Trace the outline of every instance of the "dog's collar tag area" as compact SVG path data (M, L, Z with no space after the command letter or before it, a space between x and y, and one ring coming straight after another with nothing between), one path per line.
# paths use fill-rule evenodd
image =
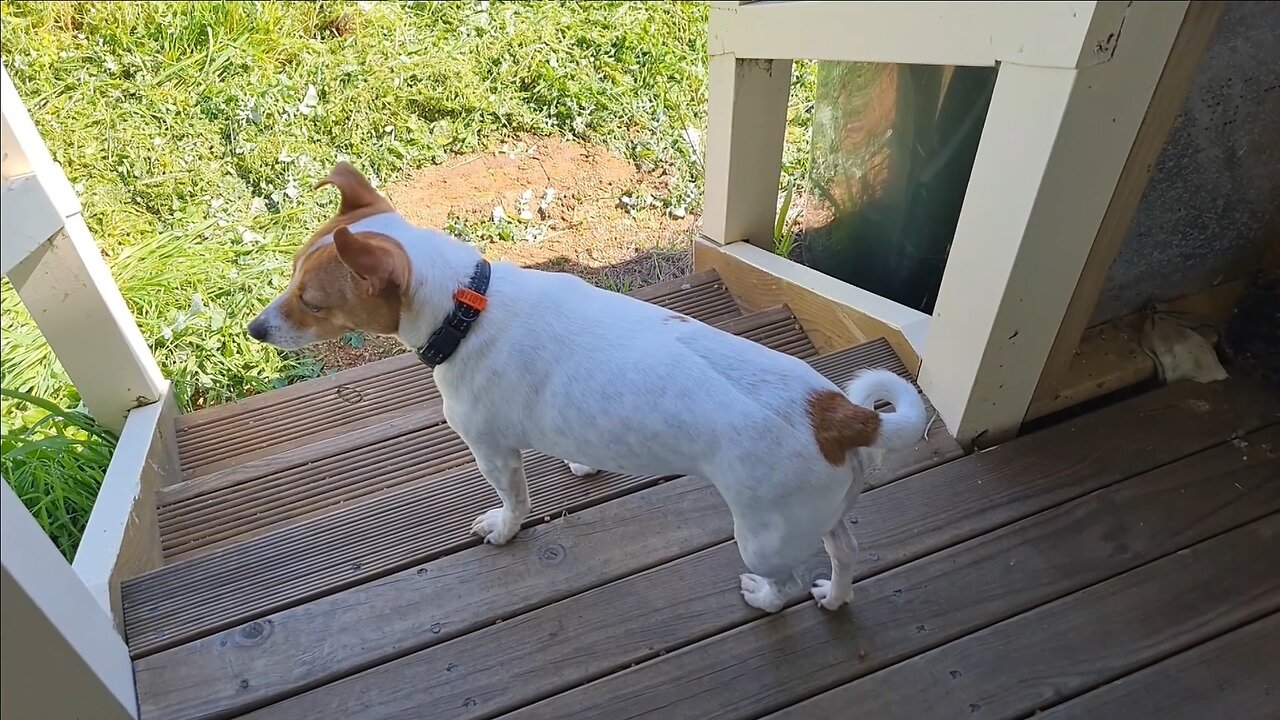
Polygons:
M453 296L454 306L440 327L435 330L424 345L415 351L421 361L429 367L433 367L446 361L457 349L473 324L487 306L486 294L489 285L491 270L490 263L481 257L467 285L455 291Z

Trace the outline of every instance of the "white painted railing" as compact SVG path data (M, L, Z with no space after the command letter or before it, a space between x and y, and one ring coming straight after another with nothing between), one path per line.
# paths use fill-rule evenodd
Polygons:
M3 489L3 573L4 715L18 717L137 718L131 660L120 634L123 625L119 599L119 581L159 565L160 553L154 502L154 490L176 474L171 432L174 408L169 389L81 215L78 199L60 166L51 157L6 71L2 70L3 155L0 254L3 270L95 419L120 437L73 564L68 565L7 484Z
M1005 439L1018 430L1052 354L1060 352L1060 334L1075 348L1092 305L1101 282L1081 271L1110 265L1127 219L1102 229L1134 143L1158 84L1189 83L1189 76L1161 77L1189 10L1187 2L834 2L827 0L710 2L709 90L703 256L759 258L772 244L793 59L998 67L997 81L933 315L922 323L903 307L887 313L855 306L847 307L850 322L890 328L919 354L919 380L949 428L961 442ZM772 271L790 283L804 285L803 273L793 269ZM746 242L763 250L736 249L731 244Z

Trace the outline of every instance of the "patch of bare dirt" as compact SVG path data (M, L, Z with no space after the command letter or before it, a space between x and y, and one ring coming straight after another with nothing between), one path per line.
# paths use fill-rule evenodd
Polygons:
M555 138L529 138L489 152L451 158L439 166L424 169L383 190L395 206L411 223L444 229L451 221L470 227L493 222L495 206L520 225L536 227L539 240L490 241L480 245L487 259L547 270L569 272L605 288L627 292L690 272L690 241L696 221L691 217L677 218L655 206L629 209L622 199L660 196L666 192L666 178L643 173L628 161L604 149ZM341 340L318 346L312 354L329 370L347 369L403 352L395 339L367 337L359 348ZM524 204L533 216L527 223L518 220L521 195L532 200ZM553 189L551 201L540 207L549 187Z

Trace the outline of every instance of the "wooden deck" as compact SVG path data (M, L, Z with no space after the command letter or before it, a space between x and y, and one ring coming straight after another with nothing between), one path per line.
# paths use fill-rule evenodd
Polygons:
M556 459L526 457L535 516L514 542L501 548L478 545L467 533L471 518L497 501L442 418L431 376L411 358L398 358L181 419L179 433L186 480L163 491L159 506L166 566L124 584L126 626L145 720L245 717L261 719L380 718L1015 718L1041 711L1049 718L1274 718L1280 715L1280 405L1280 391L1237 381L1163 388L1055 425L981 453L965 456L939 424L918 447L894 454L852 519L862 550L853 605L830 614L798 595L784 612L768 617L744 604L738 591L740 564L727 511L710 485L696 478L574 477ZM837 381L868 365L907 371L883 340L820 357L786 308L744 315L712 273L647 290L645 297L805 359ZM809 576L829 570L818 549Z

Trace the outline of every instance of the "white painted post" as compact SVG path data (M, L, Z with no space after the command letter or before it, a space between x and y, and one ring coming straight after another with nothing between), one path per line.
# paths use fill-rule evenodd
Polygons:
M7 73L3 71L3 188L5 272L90 411L102 425L120 432L129 409L158 401L166 390L163 377L81 216L79 204L62 170L51 157ZM56 215L61 215L61 227L49 238L38 238L43 231L58 226ZM29 223L9 215L24 210L32 215ZM19 200L31 205L25 208L16 207Z
M138 712L132 665L128 651L109 618L37 524L7 482L0 480L0 534L0 651L4 658L0 681L0 717L51 720L137 720Z
M120 635L124 635L124 618L120 594L120 582L161 566L162 557L155 492L181 476L173 440L173 421L178 412L170 392L161 401L130 411L71 566L95 599L113 620Z
M1132 3L1108 45L1100 44L1074 68L1054 68L1002 63L925 347L919 382L960 442L999 442L1017 431L1029 403L1187 7L1187 2ZM1100 3L1098 13L1115 14L1115 3Z
M773 230L777 209L792 64L790 59L739 59L731 54L713 52L709 58L708 83L709 99L705 167L705 194L702 234L716 243L725 244L745 240L767 249L773 248ZM714 9L744 3L712 3ZM713 11L712 30L721 19Z

